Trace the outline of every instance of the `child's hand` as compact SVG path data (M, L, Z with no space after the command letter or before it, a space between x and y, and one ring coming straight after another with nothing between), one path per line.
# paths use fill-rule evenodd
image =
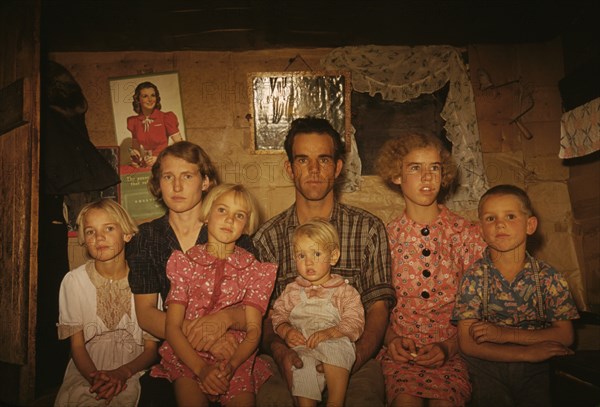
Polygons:
M491 323L483 321L473 322L469 328L469 332L474 341L478 344L486 342L491 342L501 344L508 342L504 337L502 328L495 325Z
M221 376L221 377L225 377L228 381L230 381L234 371L233 366L227 361L222 361L218 363L218 364Z
M306 345L306 339L302 333L296 329L294 328L290 328L286 333L284 340L288 346L288 347L292 348L296 346Z
M550 341L545 341L534 344L527 346L526 361L534 363L541 362L549 359L555 356L563 356L575 354L572 350L562 344L558 342Z
M103 370L97 371L90 374L93 380L93 383L89 390L92 393L96 393L96 399L106 399L106 404L110 404L111 400L127 388L127 381L131 374L126 368L121 367L116 369L107 371Z
M218 363L214 365L206 366L198 373L200 389L205 393L211 395L217 395L224 394L228 389L229 381L224 373L226 371L221 369Z
M324 330L318 331L314 333L308 338L307 343L308 348L314 348L321 342L329 339L336 338L342 336L336 328L329 328Z
M446 362L448 358L448 351L446 347L443 343L436 342L424 346L418 350L417 355L414 360L416 364L420 365L425 367L436 368L443 366Z
M410 338L398 336L391 340L388 345L388 352L393 361L404 363L411 361L414 361L417 355L417 349L414 341Z

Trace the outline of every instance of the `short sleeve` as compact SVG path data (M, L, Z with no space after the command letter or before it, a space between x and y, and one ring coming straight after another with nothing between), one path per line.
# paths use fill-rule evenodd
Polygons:
M470 319L481 319L482 298L481 287L480 269L476 267L477 263L475 263L463 276L459 285L456 297L455 306L453 312L452 321L456 321Z
M256 308L264 315L266 311L271 294L272 293L277 272L277 265L273 263L262 263L255 260L255 270L251 272L248 282L245 295L242 301L242 304L252 306Z
M167 263L166 272L167 276L171 283L171 287L165 303L167 306L171 303L188 304L190 284L194 270L194 264L187 255L177 249L171 255Z
M179 126L178 120L176 115L172 112L165 112L164 116L164 120L165 126L167 133L168 136L179 133L180 131L178 126Z
M161 267L160 260L155 250L153 250L155 238L155 230L147 224L140 225L140 232L136 234L126 246L126 257L130 272L128 276L129 285L133 294L150 294L161 293L164 285L160 277L164 270L164 266Z
M576 306L569 289L566 279L557 271L553 267L546 266L547 279L545 278L544 289L545 293L544 297L546 314L546 320L551 321L570 320L580 318Z
M84 320L84 306L81 295L86 295L78 284L73 272L69 272L62 280L59 293L59 321L57 325L58 329L58 335L59 339L65 339L73 335L78 332L83 330Z
M132 136L132 138L136 139L137 138L136 125L137 116L131 116L127 118L127 129L131 132Z

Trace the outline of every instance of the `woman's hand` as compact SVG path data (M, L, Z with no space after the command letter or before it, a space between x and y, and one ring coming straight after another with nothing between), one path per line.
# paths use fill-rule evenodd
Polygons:
M224 336L228 328L228 326L221 318L218 314L212 314L197 318L192 321L185 320L183 323L183 332L192 347L198 351L210 351L211 347L217 342L217 340Z
M410 338L398 336L391 340L388 344L388 354L394 361L404 363L414 360L417 355L417 348L414 341Z
M449 352L447 348L444 343L440 342L436 342L424 346L419 349L415 358L415 363L425 367L436 368L440 367L444 365L448 359Z

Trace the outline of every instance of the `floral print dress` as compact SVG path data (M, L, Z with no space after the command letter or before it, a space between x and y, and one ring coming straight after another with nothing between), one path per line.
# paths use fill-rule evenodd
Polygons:
M392 221L388 226L388 231L392 261L392 281L396 291L397 303L391 313L390 328L399 336L411 338L418 348L431 343L444 341L457 335L457 328L450 322L460 279L467 268L482 255L485 244L482 239L479 226L451 212L444 206L440 206L440 215L428 225L415 223L404 214L401 218ZM464 405L470 396L470 387L466 365L458 353L439 368L422 367L412 362L403 363L392 361L385 348L379 354L385 378L387 399L390 404L400 393L422 398L447 400L456 405Z

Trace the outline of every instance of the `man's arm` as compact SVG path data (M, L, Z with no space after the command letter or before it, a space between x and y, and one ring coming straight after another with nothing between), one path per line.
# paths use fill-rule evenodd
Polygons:
M478 320L472 319L458 321L458 333L459 345L461 352L468 356L471 356L490 361L505 362L539 362L544 361L554 356L562 356L574 353L569 348L559 342L549 341L540 342L528 345L508 344L500 344L489 342L477 343L471 335L470 328Z
M353 367L352 372L355 372L370 359L374 357L379 350L383 341L387 328L389 317L389 311L385 300L376 301L367 309L365 321L365 328L363 334L356 343L356 360Z

